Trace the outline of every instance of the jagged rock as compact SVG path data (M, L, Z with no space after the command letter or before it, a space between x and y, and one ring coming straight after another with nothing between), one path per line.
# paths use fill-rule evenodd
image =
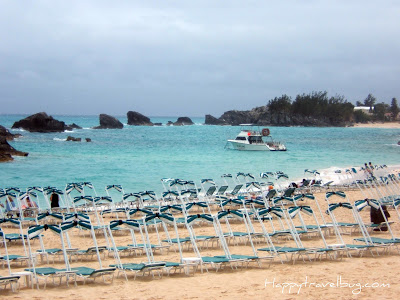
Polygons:
M127 114L127 118L128 120L127 124L129 125L142 126L152 126L154 125L150 120L149 118L137 112L131 111L130 110Z
M214 117L214 116L208 114L208 115L205 116L205 124L208 125L226 125L228 124L223 121Z
M4 127L5 126L0 125L0 136L4 136L5 137L7 141L11 141L22 136L21 134L12 134L9 130Z
M248 124L253 123L252 117L249 111L242 111L232 110L224 113L219 119L222 121L231 125Z
M18 156L28 156L28 153L20 151L17 150L10 145L7 141L7 140L5 136L0 136L0 161L4 162L5 161L9 161L13 159L12 157L13 155Z
M119 120L112 116L105 114L100 114L99 117L100 126L95 127L92 129L122 129L123 127L123 125Z
M175 124L171 121L168 121L166 125L169 126L171 126Z
M64 132L67 128L64 122L59 121L48 115L44 112L40 112L30 116L26 118L16 122L13 124L12 128L21 128L30 132L41 132L45 133L52 132Z
M81 129L83 128L78 125L74 123L71 124L67 126L70 128L75 129Z
M162 123L154 123L154 126L162 126Z
M194 124L190 118L188 117L179 117L176 122L173 123L174 126L193 125Z
M91 139L89 138L84 139L87 141L85 142L91 142Z
M81 138L77 138L70 136L68 136L66 140L67 141L81 142Z

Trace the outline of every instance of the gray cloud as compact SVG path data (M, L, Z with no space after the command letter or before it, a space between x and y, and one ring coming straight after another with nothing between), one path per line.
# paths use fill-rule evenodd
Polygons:
M201 116L207 113L218 115L229 109L246 109L265 104L269 99L284 93L292 96L317 90L326 90L332 94L343 94L350 101L363 100L368 93L373 93L379 101L389 102L392 97L399 97L399 87L395 80L399 77L400 29L398 18L400 7L397 1L386 1L384 5L373 1L259 1L145 1L36 1L31 3L0 0L0 102L3 113L32 113L44 110L52 114L96 114L101 113L124 114L129 110L136 110L149 115L178 115Z

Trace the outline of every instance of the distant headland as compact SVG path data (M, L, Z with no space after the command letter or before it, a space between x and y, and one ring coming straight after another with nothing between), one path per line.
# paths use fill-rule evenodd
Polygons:
M294 101L288 95L283 95L270 100L267 105L258 107L245 111L233 110L227 111L218 118L211 115L205 115L205 125L231 125L248 124L282 126L335 126L339 127L352 126L356 123L361 123L366 124L372 122L394 122L399 121L399 109L396 98L393 98L390 106L384 103L376 103L376 99L373 95L369 94L363 103L357 101L357 108L342 96L338 96L328 97L326 90L325 92L314 92L307 94L297 95Z

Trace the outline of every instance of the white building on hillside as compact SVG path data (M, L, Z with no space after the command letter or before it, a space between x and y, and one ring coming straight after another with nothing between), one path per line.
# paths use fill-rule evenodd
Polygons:
M374 109L374 107L371 108L367 106L355 106L354 109L354 111L360 110L364 112L366 114L372 114L372 113Z

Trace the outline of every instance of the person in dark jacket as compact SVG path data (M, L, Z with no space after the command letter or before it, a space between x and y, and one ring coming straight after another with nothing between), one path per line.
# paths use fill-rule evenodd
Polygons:
M59 195L56 193L52 193L52 196L51 194L50 200L51 208L54 208L59 207Z
M379 208L377 209L373 207L371 207L370 214L370 218L372 223L375 224L380 224L385 222L385 218L383 217L385 216L387 220L390 216L390 215L385 205L382 205L382 211ZM379 228L374 229L374 231L387 231L388 229L386 225L384 225ZM382 212L383 210L384 215L383 216Z

